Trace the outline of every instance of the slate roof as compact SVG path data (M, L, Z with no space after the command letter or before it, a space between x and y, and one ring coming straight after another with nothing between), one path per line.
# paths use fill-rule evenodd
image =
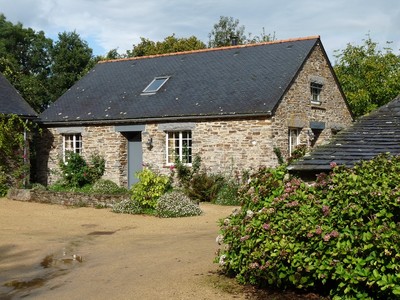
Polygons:
M319 36L251 45L245 45L161 55L100 62L85 76L73 86L44 112L40 116L42 122L49 125L54 124L103 123L144 122L148 120L161 119L180 120L184 118L196 118L230 116L271 115L284 94L316 44L320 43ZM141 95L143 90L157 76L171 76L155 95Z
M4 76L4 75L0 73L0 113L5 114L15 114L24 117L29 118L33 118L37 116L36 112L33 109L22 97L18 92Z
M361 118L355 123L347 129L337 134L328 144L317 147L308 155L289 166L288 169L292 171L325 171L330 170L330 163L332 162L349 167L353 167L355 163L364 160L369 160L382 153L389 153L393 155L400 155L400 94L397 98L368 115Z

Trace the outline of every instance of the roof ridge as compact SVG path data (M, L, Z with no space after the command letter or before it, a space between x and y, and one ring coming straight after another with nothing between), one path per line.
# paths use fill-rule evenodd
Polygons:
M231 46L220 47L214 48L208 48L202 49L168 53L143 56L117 59L105 60L100 61L97 63L105 63L125 61L145 59L152 58L182 55L196 53L219 51L234 49L238 49L243 48L260 46L264 45L277 44L283 43L300 41L316 39L320 39L320 35L316 35L314 36L310 36L294 38L285 39L265 42L248 44Z

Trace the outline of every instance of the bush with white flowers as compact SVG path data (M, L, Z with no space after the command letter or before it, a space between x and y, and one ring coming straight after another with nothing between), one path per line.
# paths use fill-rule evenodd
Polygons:
M198 204L195 203L181 191L176 190L165 194L160 197L157 203L156 210L157 216L164 218L166 218L196 216L200 215L202 212Z

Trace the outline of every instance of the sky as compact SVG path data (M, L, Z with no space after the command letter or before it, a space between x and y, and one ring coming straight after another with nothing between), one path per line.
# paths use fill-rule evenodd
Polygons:
M243 0L73 0L0 0L0 13L4 14L7 20L14 23L21 22L25 28L30 27L37 31L42 31L56 42L59 33L75 31L85 40L96 55L105 55L109 50L117 48L119 53L124 53L140 42L140 36L155 41L162 41L166 37L173 34L179 38L187 38L194 35L204 43L208 44L208 35L221 16L232 17L239 20L239 25L245 25L245 34L260 35L264 29L266 34L274 33L277 40L319 35L332 63L335 62L334 50L344 50L348 44L361 45L368 35L383 48L387 42L393 42L389 45L398 55L400 47L400 2L395 0Z

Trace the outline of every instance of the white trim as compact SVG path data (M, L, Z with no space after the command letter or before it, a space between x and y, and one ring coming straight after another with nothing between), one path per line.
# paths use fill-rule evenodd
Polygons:
M169 149L170 150L169 144L170 140L169 138L169 134L173 134L174 138L174 145L170 148L173 148L175 152L175 144L176 140L178 140L178 145L179 143L178 150L178 155L180 160L182 161L184 155L183 151L184 147L183 148L184 142L183 133L186 132L190 134L190 138L185 139L192 142L192 131L188 130L183 130L185 131L169 131L165 133L165 137L166 157L166 165L169 166L173 166L175 163L175 161L171 162L169 159L170 155ZM190 158L191 162L189 163L184 163L184 165L191 166L192 164L192 155L190 155ZM192 144L190 147L191 151L192 149Z
M82 154L83 150L83 146L82 135L79 133L76 133L72 134L64 134L62 135L63 139L62 152L63 161L65 162L65 156L67 151L73 151L71 152ZM71 139L67 140L66 137L72 137L72 147L66 147L66 142L71 142ZM80 147L77 147L77 144L78 142ZM78 140L77 138L78 136Z
M300 144L300 137L301 129L299 128L289 128L289 156L291 156L292 152L296 149L294 148ZM296 139L295 143L293 146L292 141L292 137L295 137ZM292 135L295 134L295 136Z

